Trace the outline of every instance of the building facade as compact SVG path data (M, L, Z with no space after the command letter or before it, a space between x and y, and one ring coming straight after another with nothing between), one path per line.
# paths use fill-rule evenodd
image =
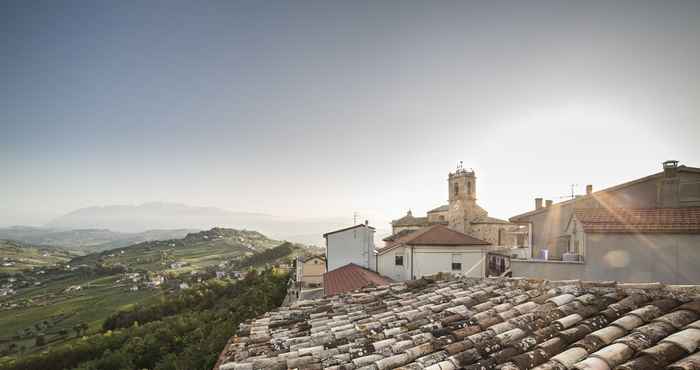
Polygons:
M326 242L326 265L327 271L331 271L337 268L353 263L359 266L372 270L376 270L374 254L375 247L374 240L375 229L366 223L330 232L323 235Z
M297 258L297 282L303 287L308 287L321 286L323 283L323 275L326 271L326 259L322 256L317 256L303 257L301 256Z
M377 273L397 281L410 280L439 273L448 273L471 277L483 277L485 257L491 244L451 229L443 225L432 225L419 230L404 233L401 237L387 243L385 247L377 251Z
M410 209L403 218L392 221L392 231L394 235L406 230L418 230L425 227L435 225L446 225L451 229L488 242L493 246L510 247L523 246L524 240L518 238L518 225L489 216L487 211L477 204L477 186L475 171L465 169L460 165L455 172L448 175L448 204L442 205L429 211L425 217L414 217Z
M513 260L513 276L538 276L551 279L564 278L579 278L588 280L647 281L658 281L666 283L683 284L700 282L700 270L694 267L700 262L700 189L700 169L678 165L677 161L663 162L663 171L596 192L588 184L586 194L567 201L555 204L547 201L543 207L541 198L536 198L535 210L510 218L511 222L527 225L533 252L523 260Z

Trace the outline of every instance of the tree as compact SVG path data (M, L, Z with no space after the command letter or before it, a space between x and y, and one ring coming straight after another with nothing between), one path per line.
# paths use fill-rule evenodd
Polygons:
M38 347L44 346L46 343L46 339L44 334L38 334L35 340L35 346Z

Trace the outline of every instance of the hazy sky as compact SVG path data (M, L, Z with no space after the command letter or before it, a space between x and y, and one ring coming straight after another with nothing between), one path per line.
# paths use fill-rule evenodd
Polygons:
M569 193L569 184L592 184L598 189L659 171L663 159L676 159L689 166L700 166L700 1L518 1L392 1L255 1L208 2L148 1L2 1L0 9L0 225L42 223L55 216L83 206L168 201L295 217L351 217L354 211L382 226L411 208L419 214L447 200L447 174L460 160L477 171L479 203L493 216L505 218L533 208L536 195L553 199Z

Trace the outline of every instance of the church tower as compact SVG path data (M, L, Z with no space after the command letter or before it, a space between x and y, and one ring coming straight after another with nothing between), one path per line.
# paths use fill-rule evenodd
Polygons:
M476 177L474 171L464 169L461 161L457 168L456 172L449 174L448 183L449 200L448 221L449 227L454 230L467 234L470 230L470 222L479 216L483 216L486 212L476 204Z

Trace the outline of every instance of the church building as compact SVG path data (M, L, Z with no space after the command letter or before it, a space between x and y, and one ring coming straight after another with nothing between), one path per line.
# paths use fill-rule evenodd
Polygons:
M437 207L429 211L425 217L414 217L410 209L405 217L392 221L392 235L384 239L387 243L413 231L434 225L444 225L451 229L467 235L487 242L496 247L512 247L516 245L518 226L508 221L489 216L487 211L477 204L476 179L475 171L463 169L461 162L456 171L448 175L448 204Z

